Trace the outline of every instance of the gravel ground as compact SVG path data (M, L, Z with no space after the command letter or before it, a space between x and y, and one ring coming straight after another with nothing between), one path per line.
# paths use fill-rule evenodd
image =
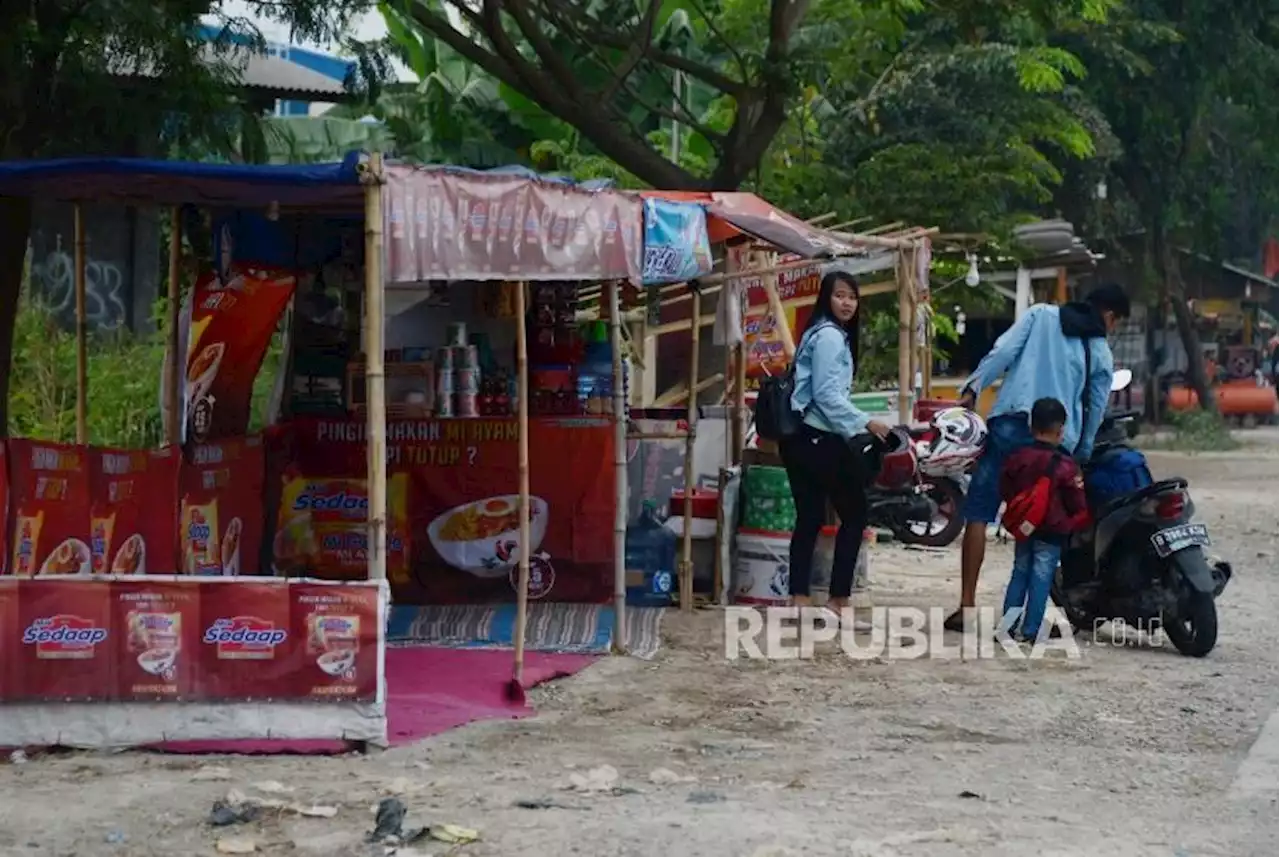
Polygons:
M1217 650L1201 661L1149 646L1087 645L1080 659L853 662L825 648L811 661L726 662L719 612L668 616L663 650L654 662L606 659L579 676L535 690L536 719L475 724L414 746L370 756L329 759L182 758L131 753L49 755L0 769L0 855L212 855L220 835L245 838L264 854L369 855L389 851L362 843L379 796L396 792L409 807L410 824L452 823L480 831L480 841L460 846L427 841L399 854L520 855L853 855L859 857L1142 854L1272 856L1277 853L1277 435L1263 429L1238 452L1197 456L1150 453L1157 475L1185 475L1221 553L1234 563L1237 575L1219 602L1222 630ZM958 554L880 547L871 571L878 604L951 605L957 583ZM233 788L249 793L268 780L296 789L287 798L337 808L332 819L273 813L225 833L204 824L212 803ZM981 593L982 603L998 603L1009 566L1009 548L993 544Z

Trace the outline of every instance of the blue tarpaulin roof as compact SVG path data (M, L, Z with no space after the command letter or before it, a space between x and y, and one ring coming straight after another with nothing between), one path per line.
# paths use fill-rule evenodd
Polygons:
M355 151L336 163L293 165L250 165L121 158L81 158L52 160L0 161L0 196L37 197L70 201L107 201L144 207L188 204L228 208L261 208L274 201L283 207L361 210L363 195L356 169L362 155ZM613 184L608 179L579 182L560 176L539 174L517 165L478 170L440 165L427 168L466 172L488 172L517 175L531 180L575 185L585 190L604 190Z
M245 165L120 158L87 158L22 161L0 161L0 195L66 200L100 201L142 206L169 206L191 204L213 207L258 208L276 201L280 206L360 210L364 197L357 173L360 153L350 153L342 162L304 165Z

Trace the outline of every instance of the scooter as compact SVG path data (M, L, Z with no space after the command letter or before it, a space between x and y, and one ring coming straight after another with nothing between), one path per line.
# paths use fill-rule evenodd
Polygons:
M1174 478L1153 482L1131 492L1090 504L1094 524L1086 531L1071 537L1050 589L1054 602L1078 631L1117 621L1136 628L1161 628L1174 647L1185 656L1204 657L1215 647L1218 631L1216 600L1233 576L1230 563L1207 557L1205 551L1211 544L1207 526L1194 522L1195 510L1186 479ZM1135 411L1107 413L1099 430L1090 462L1085 467L1086 486L1094 469L1105 468L1114 456L1140 454L1129 445L1128 428L1137 417ZM1123 389L1132 381L1132 372L1119 370L1113 383L1113 390Z
M879 462L878 475L867 489L868 525L888 528L901 543L943 548L955 540L963 526L961 511L965 491L955 474L934 472L918 438L903 427L895 427L883 442L867 437L866 443L875 447Z

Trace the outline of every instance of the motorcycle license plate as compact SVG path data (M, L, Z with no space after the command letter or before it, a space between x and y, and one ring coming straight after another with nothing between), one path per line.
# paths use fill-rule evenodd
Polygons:
M1195 546L1206 547L1211 544L1206 525L1202 524L1186 524L1156 532L1149 538L1158 556L1164 558L1184 549Z

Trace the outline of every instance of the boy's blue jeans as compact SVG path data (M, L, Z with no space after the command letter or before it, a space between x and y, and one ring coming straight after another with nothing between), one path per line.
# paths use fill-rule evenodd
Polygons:
M1017 614L1021 613L1021 636L1030 639L1038 638L1049 598L1052 581L1060 561L1061 545L1032 539L1016 544L1012 576L1007 588L1003 608L1002 627L1012 627L1016 620Z

